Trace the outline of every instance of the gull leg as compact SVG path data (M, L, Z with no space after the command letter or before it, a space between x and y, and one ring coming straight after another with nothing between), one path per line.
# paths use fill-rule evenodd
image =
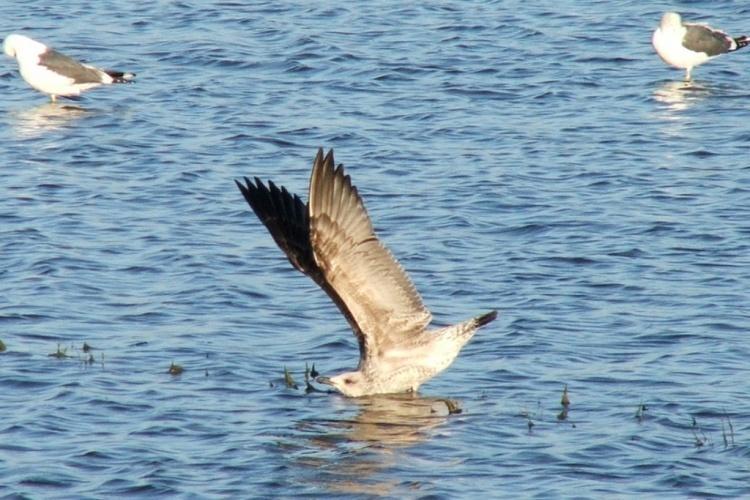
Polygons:
M691 69L690 67L686 69L686 72L685 81L690 82L692 78L691 77L691 71L692 67Z
M56 102L56 95L52 94L50 96L51 102Z

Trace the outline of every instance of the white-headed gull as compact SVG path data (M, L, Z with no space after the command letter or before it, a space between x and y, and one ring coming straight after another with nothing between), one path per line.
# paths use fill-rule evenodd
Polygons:
M657 53L663 61L672 66L686 70L685 80L691 80L691 69L717 56L735 51L750 44L750 36L732 37L723 32L702 24L683 23L680 14L673 12L667 12L662 17L660 24L654 32L652 38L652 43Z
M23 35L11 34L4 39L4 51L7 56L16 58L22 76L30 86L43 93L50 95L51 100L55 101L57 97L75 98L83 91L102 85L131 82L135 74L100 69L77 61L41 43Z

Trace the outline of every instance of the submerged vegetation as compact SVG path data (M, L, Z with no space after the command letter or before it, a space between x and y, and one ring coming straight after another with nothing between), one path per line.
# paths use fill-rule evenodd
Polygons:
M296 390L299 388L286 366L284 366L284 381L286 385L287 388L291 388Z
M46 356L58 359L77 359L81 364L89 366L94 364L96 361L94 354L92 353L93 349L90 345L84 342L80 350L73 345L65 347L58 343L55 352L50 353ZM102 352L100 356L101 366L104 367L104 353ZM70 352L74 354L69 354Z
M690 431L692 445L696 448L701 448L721 442L724 448L735 447L735 426L729 414L725 411L719 417L719 425L709 426L714 432L721 432L721 441L716 438L712 439L710 431L705 431L695 416L690 417L690 425L686 426ZM568 384L564 384L559 403L561 409L554 420L545 418L544 411L545 406L538 402L535 411L523 410L518 415L524 418L527 432L531 435L539 423L544 423L568 421L571 428L576 428L576 424L569 421L569 412L572 406ZM50 353L46 356L58 359L77 359L84 365L93 365L96 361L93 351L94 347L84 342L80 348L73 345L65 346L58 343L54 352ZM305 363L304 374L304 393L308 394L313 392L330 393L331 391L318 389L313 384L319 375L314 364ZM646 415L652 411L642 400L637 404L634 416L638 424L647 424ZM284 365L283 370L283 379L284 387L297 391L301 389L290 370ZM462 413L463 409L457 400L452 399L438 398L446 405L449 415ZM182 365L172 362L166 372L173 376L180 376L185 370ZM0 352L4 352L8 348L0 339ZM271 388L276 387L278 379L268 382ZM101 363L104 367L104 354L101 352ZM204 375L208 376L207 368Z
M61 359L73 357L67 354L67 347L63 347L62 348L60 344L57 344L57 349L55 352L48 354L48 357L54 357L58 359Z
M184 372L184 368L180 365L173 362L172 362L169 368L167 373L171 375L176 376L180 375Z

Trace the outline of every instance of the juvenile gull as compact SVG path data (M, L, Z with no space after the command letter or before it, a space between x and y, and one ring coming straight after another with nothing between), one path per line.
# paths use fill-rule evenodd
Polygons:
M680 14L673 12L667 12L662 16L661 23L654 32L652 38L652 43L657 53L664 62L674 67L686 70L685 81L691 80L691 72L692 68L720 55L737 50L750 44L750 36L732 37L723 32L701 24L683 23Z
M332 386L346 396L355 397L374 394L416 391L420 385L449 366L477 329L495 319L498 312L493 311L456 325L427 331L431 316L407 274L385 246L378 240L361 198L341 164L334 168L333 149L325 157L319 148L313 167L309 187L309 200L306 204L297 196L269 181L268 186L255 176L254 182L246 178L244 184L235 181L247 201L294 267L314 280L330 297L348 321L358 340L360 355L358 369L330 377L318 377L316 381Z
M135 73L125 73L116 71L104 70L79 62L52 49L41 43L23 35L11 34L4 40L4 51L7 56L17 58L21 75L28 84L40 92L48 94L53 102L58 96L72 98L79 96L81 92L104 84L123 83L129 82L135 77Z

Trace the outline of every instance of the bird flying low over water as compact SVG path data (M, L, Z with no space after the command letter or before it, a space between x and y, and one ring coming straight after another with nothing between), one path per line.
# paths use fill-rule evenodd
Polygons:
M312 278L330 297L348 321L358 340L360 357L357 370L330 377L317 377L318 382L330 385L346 396L356 397L374 394L416 391L420 385L448 367L478 328L494 320L498 312L492 311L452 326L428 330L431 315L405 271L374 233L372 224L359 194L341 165L334 167L333 149L326 156L320 148L314 161L309 187L309 199L307 205L297 196L269 181L268 187L257 177L242 183L235 181L246 200L295 268Z
M48 94L54 103L57 97L75 98L82 92L98 86L116 83L130 83L136 74L100 69L77 61L41 43L23 35L11 34L6 37L4 43L4 51L7 56L17 58L21 75L28 84L40 92Z
M686 70L685 80L690 82L692 68L722 54L733 52L750 44L750 36L732 37L723 32L702 24L683 23L680 14L673 12L667 12L662 17L660 24L654 32L652 38L652 43L657 53L664 62L674 67Z

